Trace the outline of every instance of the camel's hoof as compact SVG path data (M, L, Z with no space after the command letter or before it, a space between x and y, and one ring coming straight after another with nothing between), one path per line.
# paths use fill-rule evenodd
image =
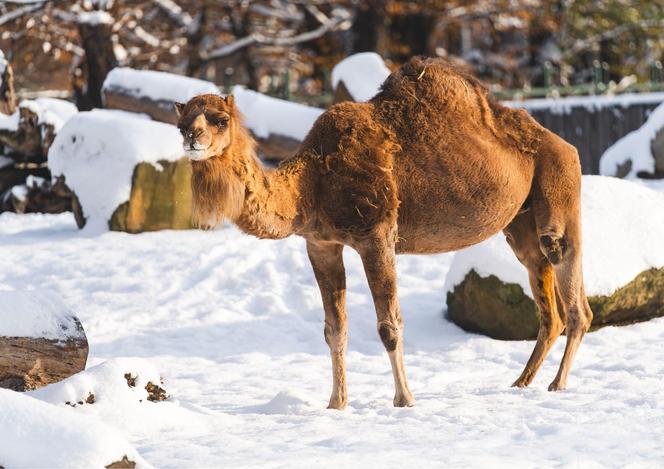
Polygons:
M327 407L327 409L341 410L345 409L347 405L347 401L346 400L338 399L330 399L330 401Z
M530 380L525 379L523 378L519 378L510 386L513 387L523 388L527 387L530 384Z
M549 385L548 390L549 391L561 391L565 389L566 387L567 386L563 383L556 382L558 381L556 380L555 380Z
M396 395L393 401L394 407L412 407L415 405L415 401L412 395L413 394L406 394L402 395Z

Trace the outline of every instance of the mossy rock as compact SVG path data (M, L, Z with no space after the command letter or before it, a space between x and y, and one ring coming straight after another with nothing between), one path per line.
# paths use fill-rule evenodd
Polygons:
M109 223L110 230L135 233L165 229L188 229L193 228L191 220L191 204L192 200L191 185L191 166L185 157L175 162L160 160L158 164L161 169L150 163L139 163L134 169L130 199L118 207L113 214Z
M523 340L536 338L539 325L539 312L533 300L527 296L520 285L504 282L495 276L481 277L472 269L462 282L447 294L447 318L467 331L484 334L496 339L509 340ZM591 330L611 325L622 325L645 321L657 317L664 316L664 269L652 268L641 273L626 285L609 296L590 296L588 299L594 314Z

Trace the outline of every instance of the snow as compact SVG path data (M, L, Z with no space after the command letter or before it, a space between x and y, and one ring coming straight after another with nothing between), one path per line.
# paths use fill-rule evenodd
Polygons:
M49 124L53 126L55 132L57 133L67 120L77 113L78 111L75 105L67 101L54 98L38 98L34 100L24 100L19 103L19 108L11 115L6 115L0 114L0 129L7 129L15 131L18 127L20 118L19 109L26 108L35 113L38 117L38 124Z
M0 87L2 87L4 73L8 65L8 62L2 50L0 50Z
M103 423L95 417L76 412L63 406L55 406L18 392L0 389L0 442L0 459L2 466L8 469L21 468L80 468L101 469L113 462L120 461L124 455L137 463L137 468L146 468L150 467L122 435L121 431Z
M79 112L73 103L65 100L53 98L38 98L34 100L24 100L19 104L19 108L27 108L36 114L39 118L39 124L49 124L53 126L56 133L61 129L65 122Z
M325 110L267 96L240 86L235 86L232 91L237 106L245 118L245 124L257 137L266 138L273 134L289 137L298 140L303 140L315 121Z
M585 290L588 295L609 295L632 280L640 273L652 267L664 268L664 192L657 192L642 185L614 178L595 176L583 176L582 192L583 263ZM450 291L463 280L472 268L482 277L494 275L506 282L520 284L527 295L532 296L526 269L518 262L501 233L484 242L456 253L443 291Z
M117 207L129 199L133 172L136 165L141 162L149 162L155 164L160 160L174 161L183 156L182 137L175 126L150 120L143 115L114 110L95 109L89 112L81 112L69 120L57 135L49 151L48 165L53 175L64 175L67 185L77 194L84 213L91 227L104 227Z
M339 62L332 70L332 84L335 89L341 80L355 101L360 102L368 101L377 94L381 85L389 75L390 71L385 65L381 56L373 52L365 52L352 55Z
M501 103L507 106L517 108L524 108L529 111L547 109L556 114L568 114L576 107L583 107L591 111L596 111L606 107L628 107L635 104L656 104L664 102L664 92L656 92L652 93L627 93L611 96L604 95L555 98L533 99L524 100L502 101Z
M98 25L103 24L107 24L109 25L115 23L112 15L105 11L81 11L76 14L76 22L80 24Z
M14 164L14 160L12 158L2 155L0 155L0 169Z
M78 329L74 315L71 310L64 305L58 296L52 293L41 291L0 291L0 336L9 337L20 337L43 338L54 340L64 340L80 338L82 334Z
M374 309L358 255L346 248L349 333L348 362L349 408L342 412L324 410L331 390L330 353L323 339L323 309L302 238L260 241L229 227L213 231L164 231L134 235L116 232L92 233L78 231L71 214L51 215L2 213L0 217L0 289L41 289L54 291L81 319L90 342L89 370L65 382L27 396L3 391L0 398L0 463L8 468L51 465L35 458L38 451L73 447L59 443L76 430L76 451L88 451L77 467L93 467L105 451L121 447L120 437L154 467L401 467L415 464L419 467L586 467L644 466L663 459L664 405L660 396L664 393L664 318L621 328L605 328L587 335L576 359L567 391L548 393L546 387L556 373L565 342L560 339L529 389L509 388L532 352L533 341L504 342L465 332L444 319L445 281L454 254L398 257L399 298L405 322L405 366L417 404L411 409L392 408L393 382L388 359L377 333ZM163 377L170 400L157 403L140 401L139 389L127 391L117 373L130 367L138 375ZM602 236L620 241L627 224L617 223L627 201L616 206L614 197L607 199ZM604 193L634 187L634 210L651 198L650 193L618 180L615 186L598 186ZM92 390L100 402L69 407L62 400L82 396ZM614 245L604 256L621 256L621 249L637 249L623 243ZM63 451L49 455L55 463L71 455ZM638 221L643 229L656 211ZM586 250L604 240L586 240Z
M638 129L626 135L615 143L605 151L600 160L600 174L611 176L615 176L617 167L629 160L633 161L630 171L626 177L631 179L636 178L638 173L642 171L652 174L655 170L655 162L651 150L651 142L654 138L659 130L664 128L664 103L655 108L645 123Z
M136 97L145 97L157 101L172 101L185 103L195 96L202 94L219 94L219 89L211 82L165 72L140 70L123 67L117 67L110 72L104 82L103 89L108 91L121 90L129 93Z

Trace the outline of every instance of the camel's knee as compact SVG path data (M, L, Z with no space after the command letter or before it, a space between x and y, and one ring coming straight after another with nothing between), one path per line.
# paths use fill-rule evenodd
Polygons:
M540 248L542 252L551 264L556 265L560 264L568 250L568 242L565 236L561 236L554 234L547 234L539 236L539 240Z
M380 322L378 326L378 332L382 342L388 352L392 352L396 349L400 336L400 328L396 325L386 322Z
M324 337L326 342L330 348L334 348L339 346L345 336L345 329L338 325L334 325L326 322L324 328Z

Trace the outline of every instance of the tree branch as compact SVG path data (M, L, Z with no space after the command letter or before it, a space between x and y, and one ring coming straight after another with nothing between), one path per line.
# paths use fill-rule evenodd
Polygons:
M17 8L12 11L0 16L0 26L6 23L21 17L22 16L42 8L44 4L44 0L43 2L30 4Z
M268 37L257 33L253 33L247 36L208 52L201 53L201 61L206 62L230 55L239 50L254 44L280 46L289 46L310 41L319 38L332 31L340 27L349 20L350 16L348 12L342 9L334 11L332 17L328 19L317 28L311 31L292 36L284 37Z

